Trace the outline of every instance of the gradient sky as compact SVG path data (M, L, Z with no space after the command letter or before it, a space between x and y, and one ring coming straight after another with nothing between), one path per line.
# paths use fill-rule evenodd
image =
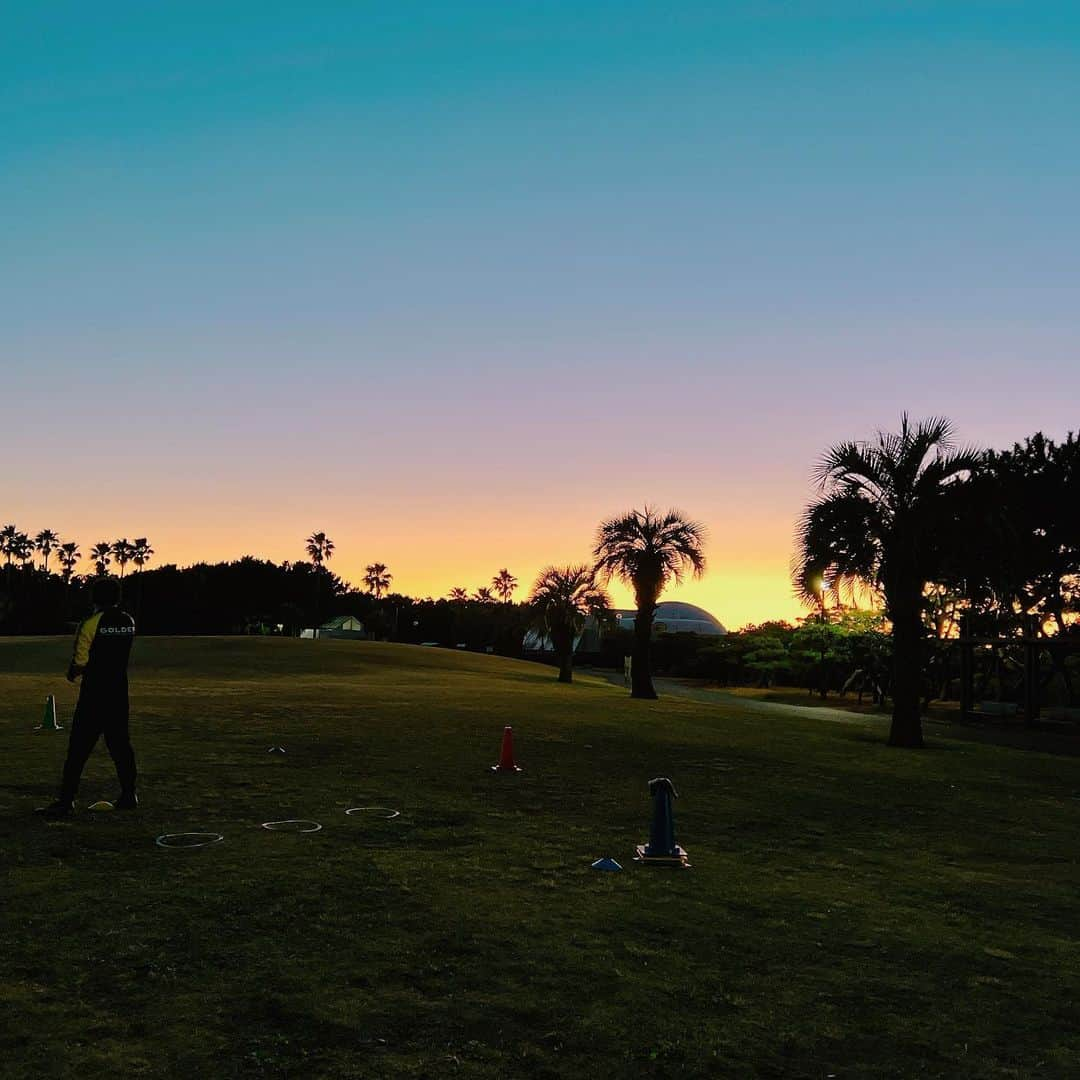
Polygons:
M162 563L237 557L301 558L307 533L323 528L339 545L333 568L355 582L367 561L387 561L401 590L422 596L485 583L504 564L527 583L542 563L585 559L597 521L637 504L676 505L709 526L709 575L671 595L702 603L729 625L799 614L786 577L794 522L810 495L810 465L829 443L897 424L900 412L949 414L966 442L1003 446L1040 428L1055 437L1080 426L1080 125L1080 4L1024 2L542 2L232 3L228 1L3 4L0 80L0 518L31 532L47 526L82 542L148 534Z

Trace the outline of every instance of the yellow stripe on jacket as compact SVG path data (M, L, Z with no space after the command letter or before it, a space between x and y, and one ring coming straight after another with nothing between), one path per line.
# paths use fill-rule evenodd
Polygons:
M96 612L81 623L76 634L72 662L77 667L85 667L88 663L91 645L94 639L102 616L102 612Z

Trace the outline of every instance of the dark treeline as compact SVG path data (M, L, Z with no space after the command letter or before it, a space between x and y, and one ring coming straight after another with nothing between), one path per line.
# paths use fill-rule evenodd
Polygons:
M724 686L801 687L824 698L831 694L850 694L858 700L883 704L891 694L892 664L891 641L880 612L832 610L823 618L819 613L795 625L780 620L748 626L717 640L704 641L688 634L673 635L657 644L657 668L671 674L705 679Z
M980 468L959 486L956 512L946 522L950 527L944 539L945 554L938 583L945 606L961 603L976 633L1020 634L1029 617L1034 617L1039 633L1080 633L1076 620L1080 610L1080 439L1070 433L1064 441L1056 442L1039 433L1006 451L985 453Z
M834 692L894 705L901 689L910 697L915 717L935 700L954 700L959 696L960 656L955 644L961 633L984 642L974 652L974 692L978 700L1016 708L1024 685L1023 637L1037 638L1040 697L1045 705L1073 707L1080 701L1080 441L1072 433L1058 443L1039 433L1005 451L953 450L947 420L909 423L905 417L900 434L883 434L877 443L847 443L831 449L821 465L822 497L809 507L797 543L794 585L812 612L797 625L777 621L747 627L718 641L687 635L662 636L653 646L653 666L662 673L704 678L726 685L803 687L824 697ZM898 675L897 624L907 614L902 605L905 584L912 589L913 636L920 642L916 662Z
M818 497L807 507L797 532L794 586L825 620L829 592L836 600L860 586L869 590L887 617L892 655L890 745L922 747L921 714L934 680L947 687L950 678L939 670L941 650L928 642L960 635L1000 654L1004 641L1045 641L1053 672L1073 695L1068 661L1080 611L1080 444L1071 433L1061 444L1038 434L1004 452L980 452L954 446L950 421L941 417L913 422L904 414L899 432L879 432L872 442L840 442L828 450L817 465Z
M1060 443L1037 434L1008 450L971 454L975 467L938 485L942 497L920 502L911 495L917 477L902 474L907 461L899 460L894 471L868 477L851 467L838 493L822 499L812 507L800 541L808 560L797 567L796 587L814 610L843 610L858 583L876 588L898 575L896 564L914 566L924 633L937 639L955 635L962 618L980 636L1017 636L1032 629L1043 635L1078 633L1080 608L1080 441L1072 433ZM881 501L897 509L887 527L875 519L873 512ZM918 446L908 452L912 470ZM836 472L849 470L848 462L841 462Z
M526 606L492 599L420 600L398 594L376 595L377 590L358 591L326 568L309 562L277 563L248 556L232 562L181 567L167 565L130 574L122 581L124 605L136 615L140 634L298 634L304 627L316 627L338 615L353 615L361 620L369 637L418 643L428 641L519 656L529 620ZM3 592L0 596L0 633L65 633L90 611L90 576L65 579L40 567L10 565L3 569Z
M812 611L797 627L777 622L744 629L722 641L661 634L648 651L657 670L746 685L795 684L824 693L849 691L886 699L903 690L914 708L954 691L955 665L947 643L964 628L980 638L1019 639L1025 634L1042 637L1045 679L1060 699L1072 705L1080 691L1075 644L1080 638L1080 441L1072 434L1058 443L1039 433L1005 451L952 451L946 420L907 424L898 435L881 434L877 443L845 443L831 449L821 465L822 495L808 510L797 540L795 584ZM250 557L227 563L146 568L153 550L145 540L95 544L88 557L99 574L113 557L122 572L125 605L136 615L142 634L294 634L342 614L359 617L369 637L520 655L526 631L537 625L546 575L538 580L532 605L509 602L517 581L505 570L471 596L459 587L446 599L417 599L389 592L392 576L380 562L368 566L362 592L328 570L333 542L319 532L307 539L311 562L277 563ZM89 611L88 576L73 573L79 549L45 529L33 539L8 525L0 530L0 633L64 633ZM548 605L571 612L565 628L548 613L540 622L555 639L574 634L587 612L604 608L594 587L594 567L565 568ZM988 647L979 654L979 692L1000 700L1015 696L1017 659L1007 648ZM609 631L591 660L620 666L622 655L643 650L625 632ZM606 547L630 566L638 538L620 533ZM652 521L632 515L612 523L621 527ZM652 591L654 602L669 577L661 572ZM913 662L897 663L903 649L911 653Z

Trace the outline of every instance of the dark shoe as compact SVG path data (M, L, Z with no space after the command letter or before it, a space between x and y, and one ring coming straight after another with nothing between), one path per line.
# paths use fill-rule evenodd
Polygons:
M74 814L74 806L71 801L57 800L47 806L43 807L39 807L34 810L35 814L50 820L61 820L69 818Z
M113 810L130 810L137 809L138 805L138 798L134 792L121 793L121 795L113 801Z

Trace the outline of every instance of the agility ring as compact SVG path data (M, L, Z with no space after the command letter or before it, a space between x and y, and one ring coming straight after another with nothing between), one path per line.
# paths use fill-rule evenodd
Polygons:
M309 819L283 819L283 820L263 822L260 827L264 830L300 833L313 833L321 830L323 826L319 823Z
M373 813L380 812L383 819L388 820L398 817L401 811L385 807L377 806L359 806L345 810L347 816L358 814L365 812Z
M197 849L223 842L224 837L221 833L198 832L185 832L173 834L164 834L156 838L155 842L157 846L170 849Z

